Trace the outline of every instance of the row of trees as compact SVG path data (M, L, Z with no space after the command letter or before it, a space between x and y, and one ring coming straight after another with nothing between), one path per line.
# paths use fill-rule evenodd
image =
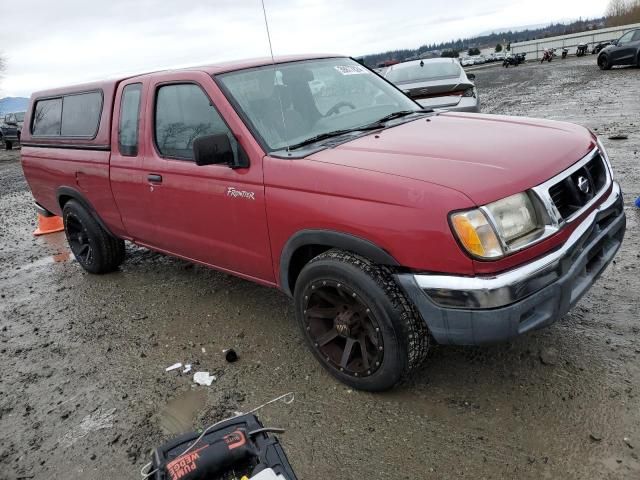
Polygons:
M618 26L635 23L640 23L640 0L610 0L606 13L607 21L606 19L607 26Z
M515 42L525 41L559 35L600 28L605 25L605 17L597 19L587 20L580 19L568 24L558 23L539 28L519 31L512 31L498 32L470 38L461 38L445 42L425 44L415 49L396 50L364 56L364 62L370 66L374 66L382 62L392 60L401 61L423 55L428 52L438 50L446 56L459 56L459 52L465 52L472 48L480 48L495 45L499 43L503 46ZM636 2L640 0L612 0L610 1Z
M460 51L453 49L443 50L440 57L451 58L458 58L460 55ZM479 48L475 47L467 49L467 55L470 56L480 55L481 52ZM502 44L498 43L495 48L495 53L502 52L503 48ZM510 45L507 45L506 50L509 51L510 49Z

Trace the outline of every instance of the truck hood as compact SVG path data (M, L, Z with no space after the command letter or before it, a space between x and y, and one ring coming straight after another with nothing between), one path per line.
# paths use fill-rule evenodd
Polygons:
M372 171L392 176L409 178L444 186L462 192L479 206L528 189L546 181L582 158L596 146L594 136L585 128L569 123L508 116L453 113L443 113L408 122L313 154L307 159L316 161Z

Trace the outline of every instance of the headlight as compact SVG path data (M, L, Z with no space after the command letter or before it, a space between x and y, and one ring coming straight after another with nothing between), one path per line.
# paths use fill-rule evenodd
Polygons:
M491 214L495 223L498 233L505 243L511 242L537 229L538 228L535 209L529 197L526 193L520 193L487 205L486 208Z
M451 217L451 224L458 238L466 250L474 256L485 258L497 258L503 256L504 252L494 230L481 210L476 209L471 211L455 213Z
M492 203L480 208L464 212L457 212L451 215L451 224L455 234L466 250L474 256L486 259L495 259L504 256L512 247L516 247L521 239L537 231L542 231L543 227L539 222L535 207L527 193L519 193Z
M471 97L475 98L476 96L476 89L472 87L465 90L464 91L462 96L465 97Z
M607 153L606 150L599 137L597 137L597 146L602 158L603 158L610 171L611 177L613 177L613 172L611 164Z

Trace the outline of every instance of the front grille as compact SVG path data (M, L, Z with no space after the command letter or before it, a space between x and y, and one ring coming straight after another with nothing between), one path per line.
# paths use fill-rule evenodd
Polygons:
M569 218L597 196L605 186L607 181L606 165L598 152L590 161L567 177L555 184L549 188L549 194L563 220Z

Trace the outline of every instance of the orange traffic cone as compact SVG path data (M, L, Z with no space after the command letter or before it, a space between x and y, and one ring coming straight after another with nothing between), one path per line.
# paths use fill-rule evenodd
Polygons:
M38 213L38 228L32 233L36 236L52 233L59 232L64 230L63 219L58 216L52 216L46 217Z

